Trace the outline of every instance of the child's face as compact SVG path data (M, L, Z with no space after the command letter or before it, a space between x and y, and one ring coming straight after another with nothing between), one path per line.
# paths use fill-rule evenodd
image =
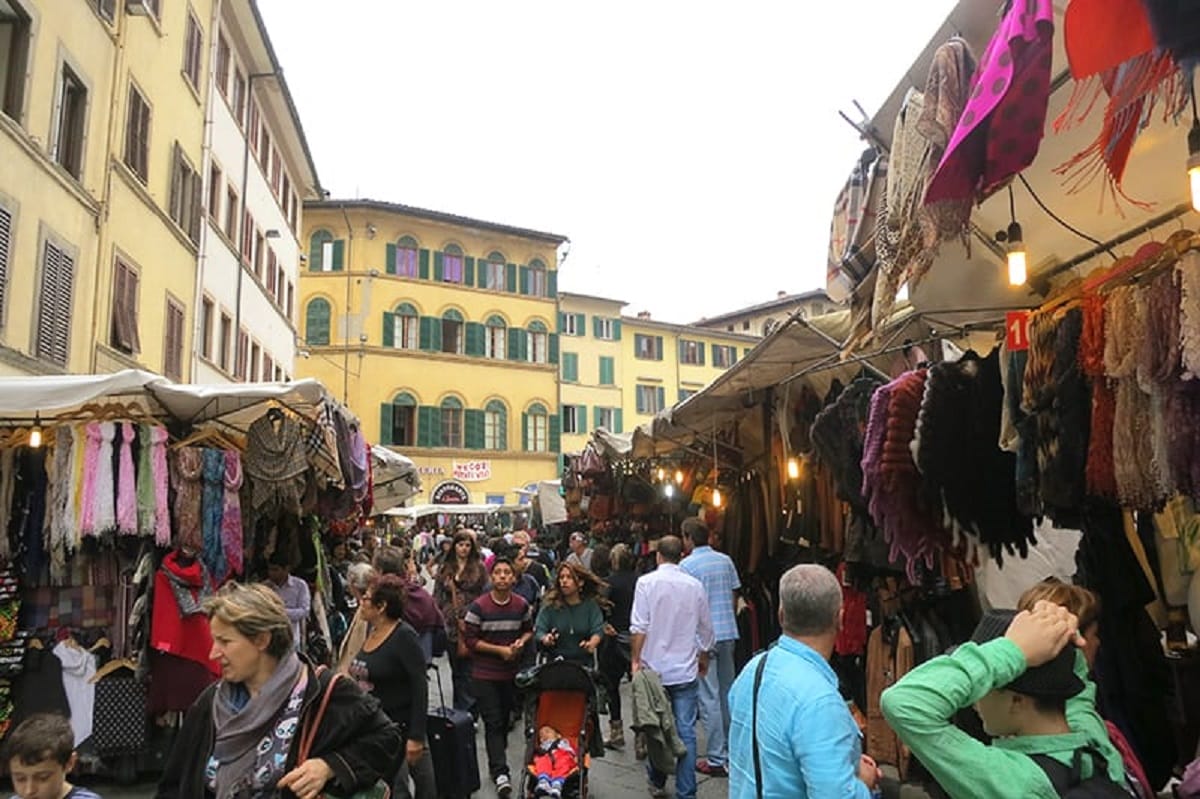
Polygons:
M19 757L11 759L9 766L12 781L16 795L21 799L60 799L65 792L67 774L73 768L76 758L74 754L65 766L51 757L32 764L24 764Z
M547 743L553 741L559 737L557 731L549 726L544 726L540 728L539 734L539 738L542 743Z

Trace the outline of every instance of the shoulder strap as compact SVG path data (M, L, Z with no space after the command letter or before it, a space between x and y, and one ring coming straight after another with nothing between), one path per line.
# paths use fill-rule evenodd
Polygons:
M764 673L769 652L764 652L756 668L754 677L752 699L752 749L755 773L755 786L757 799L763 799L763 780L758 738L757 725L758 696Z
M1065 796L1067 792L1078 783L1077 779L1073 780L1073 768L1062 763L1050 756L1043 754L1032 754L1028 756L1042 769L1050 781L1054 789L1059 796Z
M331 675L317 711L302 728L299 746L297 763L303 764L308 758L317 732L331 699L336 683L344 675L334 671ZM324 671L316 673L318 677Z

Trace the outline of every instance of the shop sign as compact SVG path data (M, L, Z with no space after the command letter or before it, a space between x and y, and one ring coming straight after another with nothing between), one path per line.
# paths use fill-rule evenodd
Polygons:
M490 461L482 460L475 461L456 462L453 467L453 478L465 482L479 482L489 480L491 475Z
M418 466L418 473L423 476L444 476L446 473L445 467L441 466Z
M1009 352L1027 351L1029 347L1029 329L1030 311L1011 311L1006 314L1006 347Z
M431 503L439 505L465 505L470 503L470 492L465 486L458 482L449 480L436 485L431 494Z

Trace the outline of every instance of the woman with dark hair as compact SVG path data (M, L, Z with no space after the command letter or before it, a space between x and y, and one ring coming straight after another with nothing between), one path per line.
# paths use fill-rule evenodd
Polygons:
M602 640L604 621L602 604L608 605L601 595L605 584L589 571L573 562L564 562L557 567L555 584L545 595L535 623L535 637L550 655L574 661L590 667L594 664L594 655Z
M463 641L462 631L467 608L482 594L487 583L487 575L474 534L461 528L454 536L452 546L446 558L439 566L435 582L434 597L445 620L448 640L448 653L452 669L453 687L453 705L455 709L473 712L475 703L470 691L471 666L469 653L458 645Z
M605 636L599 649L598 666L607 692L610 721L609 726L610 738L604 742L610 748L622 748L625 742L623 730L619 688L622 679L630 671L631 653L630 620L637 576L634 570L635 558L628 546L622 543L613 547L609 559L612 571L607 577L608 587L608 598L612 604L604 630Z
M327 790L345 795L373 787L380 778L391 778L400 746L400 733L373 697L365 695L351 679L337 680L331 670L316 671L296 654L291 626L281 598L267 586L229 583L204 603L213 641L211 657L221 665L221 679L204 691L188 711L157 788L158 799L264 799L277 796L315 799ZM315 723L310 747L302 759L300 741ZM318 719L319 709L328 695L328 705Z
M401 799L434 799L436 792L432 762L426 744L427 683L425 674L426 662L416 631L404 620L407 586L403 578L391 574L378 577L371 583L361 602L361 616L370 629L362 648L354 657L349 672L363 690L378 698L386 714L397 724L406 743L404 756L395 779L394 794ZM410 771L416 790L410 793L408 784Z

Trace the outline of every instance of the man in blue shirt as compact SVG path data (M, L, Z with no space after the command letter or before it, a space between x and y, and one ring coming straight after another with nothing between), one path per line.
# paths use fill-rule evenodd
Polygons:
M838 679L828 663L840 625L843 593L836 577L822 566L806 564L793 567L780 580L780 621L783 633L775 647L752 658L736 679L730 697L732 719L730 741L730 799L756 799L756 781L752 737L753 710L757 703L757 734L763 799L868 799L881 778L875 762L862 754L860 732L838 690ZM756 702L754 695L755 673L763 657L766 662Z
M710 655L708 672L700 681L700 707L706 735L706 758L697 762L697 770L710 776L727 777L728 741L730 722L728 695L735 677L734 650L739 636L735 616L735 598L741 582L731 558L709 547L709 530L701 518L689 518L683 522L682 531L686 539L691 541L694 550L681 562L681 569L701 582L706 592L716 641L715 649Z

